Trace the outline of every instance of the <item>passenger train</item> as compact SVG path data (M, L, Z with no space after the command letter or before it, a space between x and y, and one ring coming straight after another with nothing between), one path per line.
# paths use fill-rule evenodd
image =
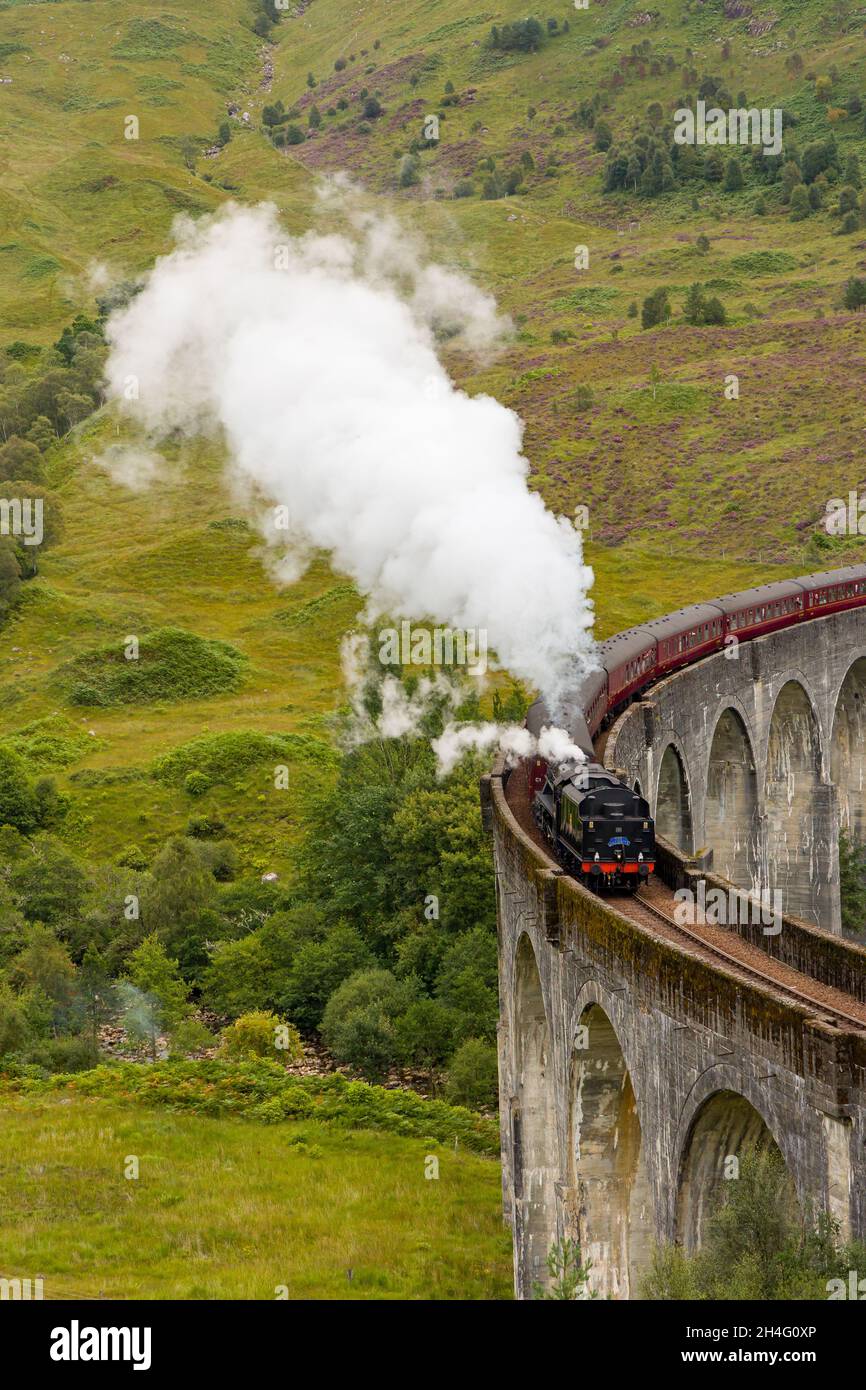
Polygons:
M533 815L561 862L581 876L590 887L635 890L655 869L654 827L645 798L621 784L595 760L593 741L596 735L654 682L719 650L778 630L866 604L866 564L775 582L694 605L625 631L598 645L599 668L589 674L569 699L559 721L589 759L573 776L565 776L536 756L529 768L529 785ZM554 722L543 701L538 699L527 714L527 726L536 736L544 725Z

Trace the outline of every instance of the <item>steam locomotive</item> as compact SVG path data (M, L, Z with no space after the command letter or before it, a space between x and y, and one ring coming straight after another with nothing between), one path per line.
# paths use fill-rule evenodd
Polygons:
M561 773L554 767L547 767L544 779L533 800L532 809L535 820L550 844L557 859L579 877L585 886L599 892L608 889L633 892L648 879L655 866L654 824L647 801L618 780L597 762L581 764L575 775Z

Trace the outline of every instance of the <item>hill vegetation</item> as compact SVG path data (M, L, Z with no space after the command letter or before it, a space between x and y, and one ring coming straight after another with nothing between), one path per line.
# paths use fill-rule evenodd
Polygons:
M318 555L298 582L280 590L263 567L255 531L226 484L219 440L167 444L168 468L144 451L124 482L108 466L125 440L102 403L106 322L169 243L172 220L208 214L231 201L273 200L293 233L310 226L318 178L346 170L438 260L469 272L511 314L515 334L500 356L482 365L457 352L443 326L442 351L454 379L470 394L490 392L522 415L533 487L560 513L588 507L587 556L595 568L599 636L696 598L862 556L861 537L828 537L821 524L827 499L859 487L866 257L866 27L848 0L784 0L770 10L732 0L658 0L650 11L630 3L470 12L455 0L347 10L335 0L314 0L290 13L267 0L222 0L190 10L89 0L0 4L0 481L6 495L42 501L46 526L38 544L0 537L0 1056L17 1075L86 1074L118 1023L142 1056L199 1057L235 1040L295 1028L324 1060L370 1080L399 1079L488 1112L495 1104L496 967L492 878L470 763L439 783L427 743L400 739L340 750L341 638L356 625L363 598ZM677 145L676 112L697 103L782 111L782 150ZM521 715L525 696L500 679L468 713Z

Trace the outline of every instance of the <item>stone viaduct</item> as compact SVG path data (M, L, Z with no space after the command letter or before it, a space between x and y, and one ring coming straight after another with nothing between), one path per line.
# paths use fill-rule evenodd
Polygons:
M616 898L598 898L573 881L537 842L527 825L524 769L498 767L482 783L482 811L494 841L500 958L499 1044L504 1206L514 1234L516 1293L526 1299L545 1277L547 1255L554 1241L574 1237L592 1266L591 1284L604 1296L635 1298L656 1240L698 1245L707 1211L723 1189L725 1162L751 1143L770 1138L777 1144L800 1202L831 1212L845 1235L866 1238L866 1029L823 1015L819 1006L793 999L770 980L749 982L724 964L623 914ZM837 853L840 822L860 834L866 820L866 612L850 611L722 652L658 684L619 718L607 738L604 762L642 790L657 817L661 877L673 888L705 880L780 889L786 918L778 936L747 928L768 955L866 1002L866 949L840 937Z

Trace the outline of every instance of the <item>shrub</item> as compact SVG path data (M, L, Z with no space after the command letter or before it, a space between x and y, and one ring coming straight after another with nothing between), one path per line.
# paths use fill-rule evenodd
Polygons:
M496 1109L498 1098L498 1066L496 1048L492 1043L476 1038L469 1038L456 1051L449 1065L445 1090L446 1098L453 1104L466 1106L472 1109Z
M399 1046L393 1020L412 1003L415 989L411 981L397 981L390 971L375 968L360 971L345 980L328 1001L321 1024L322 1038L336 1059L352 1066L368 1079L381 1078L399 1057Z
M538 20L534 18L527 18L513 23L493 27L488 40L489 48L504 52L536 52L543 42L544 32Z
M671 311L667 290L661 287L654 291L644 300L641 315L642 328L648 329L666 321L670 317Z
M453 198L461 198L472 197L475 193L475 186L470 179L463 179L456 182L453 192Z
M180 628L164 627L140 638L137 659L127 659L124 646L120 642L81 655L61 668L61 678L72 704L108 707L168 700L194 699L235 690L243 679L247 659L229 643L204 638Z
M377 118L383 114L383 109L379 100L374 96L369 96L364 102L362 110L363 117L367 120L372 120Z
M724 186L725 190L731 192L735 192L741 190L744 186L744 178L741 164L736 157L731 157L726 167Z
M419 182L420 160L414 154L404 154L401 160L398 175L398 183L401 188L413 186Z
M185 1056L191 1053L201 1052L212 1047L215 1041L214 1036L203 1022L196 1018L181 1019L170 1031L170 1055L174 1057L179 1056Z
M219 1056L237 1060L251 1060L258 1057L267 1058L284 1058L289 1061L298 1061L303 1055L303 1047L299 1033L293 1025L282 1020L274 1013L261 1010L244 1014L223 1031Z

